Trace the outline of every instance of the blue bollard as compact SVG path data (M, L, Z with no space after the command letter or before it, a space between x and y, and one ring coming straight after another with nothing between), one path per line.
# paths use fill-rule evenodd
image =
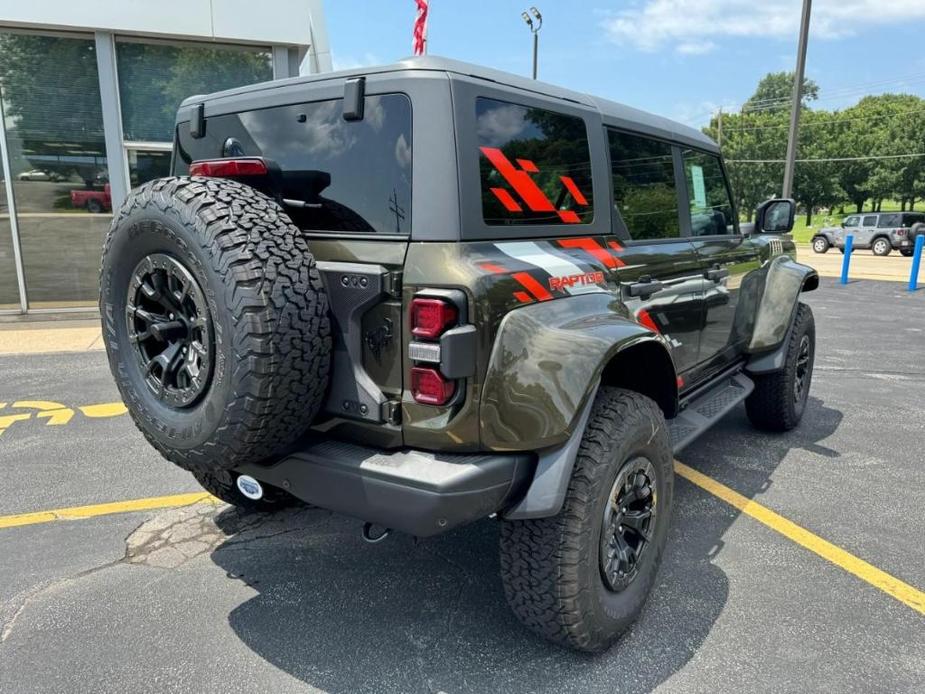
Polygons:
M913 259L908 290L912 292L917 290L918 278L921 260L923 252L923 247L925 247L925 234L919 233L916 239L914 248Z
M844 285L848 284L848 279L850 259L853 248L853 235L850 234L846 236L842 269L840 283Z

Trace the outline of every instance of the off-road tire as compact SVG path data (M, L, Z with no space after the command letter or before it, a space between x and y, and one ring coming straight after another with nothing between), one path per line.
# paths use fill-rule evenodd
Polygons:
M600 652L611 646L636 619L653 584L667 538L673 495L673 460L669 436L662 411L651 399L631 391L610 387L600 387L581 442L561 513L553 517L503 522L500 542L501 572L507 603L523 624L547 640L581 651ZM640 556L638 575L623 591L613 592L605 585L599 561L603 512L614 481L623 464L637 455L645 455L656 469L657 507L651 546Z
M329 378L331 335L326 295L318 271L303 235L274 201L251 187L229 180L195 177L170 177L153 181L131 192L114 218L103 249L100 306L106 350L119 391L137 427L164 457L187 470L202 474L264 459L286 447L305 431L322 404ZM196 401L184 407L174 407L158 398L145 381L142 364L129 340L126 306L133 268L153 253L168 255L183 265L200 286L209 310L213 360L208 385Z
M265 494L258 500L251 499L240 492L235 482L233 473L223 470L217 470L208 472L197 471L192 474L201 486L214 496L226 503L248 512L272 512L283 508L300 504L299 500L284 490L261 482Z
M823 236L816 236L812 241L812 248L814 252L819 254L823 254L827 252L831 246L828 240Z
M892 245L889 239L883 237L879 237L874 239L871 245L871 250L874 255L884 257L889 255L892 250Z
M779 432L789 431L798 425L804 413L811 385L815 353L815 327L813 313L808 305L799 302L793 326L790 333L784 365L781 370L770 374L752 376L755 384L754 390L746 400L746 412L753 425L760 430ZM800 398L795 397L797 368L801 344L805 335L809 338L809 356L808 371Z

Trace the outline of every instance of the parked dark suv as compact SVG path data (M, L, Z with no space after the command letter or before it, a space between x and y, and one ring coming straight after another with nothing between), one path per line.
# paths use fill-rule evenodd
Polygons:
M154 447L229 504L265 511L296 499L361 518L367 539L379 540L390 528L424 538L491 516L500 522L502 579L510 607L527 626L550 640L582 650L604 650L633 622L652 586L666 541L673 498L673 456L740 402L761 429L783 431L796 427L806 406L816 349L813 315L798 297L819 284L815 271L792 260L793 201L773 199L758 208L755 229L742 229L717 145L696 130L608 101L471 65L426 56L390 66L292 79L187 99L178 112L172 175L133 190L116 215L104 249L100 308L111 369L133 419Z

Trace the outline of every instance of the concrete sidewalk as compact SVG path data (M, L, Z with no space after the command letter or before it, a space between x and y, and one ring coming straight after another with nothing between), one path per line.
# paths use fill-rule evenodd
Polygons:
M903 256L895 251L888 256L878 257L868 250L859 250L852 253L849 271L849 279L875 280L908 283L911 271L912 258ZM844 256L836 249L831 249L825 254L814 253L809 245L797 245L797 261L815 267L820 276L840 278ZM919 280L920 285L925 284L925 272L921 272Z
M104 350L99 319L94 317L85 319L36 321L32 322L24 320L0 323L0 356L5 355L80 352Z

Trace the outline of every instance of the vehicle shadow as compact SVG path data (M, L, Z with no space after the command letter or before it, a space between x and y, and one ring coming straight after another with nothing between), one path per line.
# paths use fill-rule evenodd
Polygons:
M648 692L683 669L704 642L727 602L730 582L715 560L724 550L723 536L739 512L677 477L675 510L666 555L654 590L639 621L614 649L598 657L574 653L541 641L522 628L506 607L499 577L498 523L487 520L434 539L419 542L397 535L378 545L368 545L360 537L360 523L311 508L277 513L270 532L230 537L210 556L231 577L243 581L257 593L228 614L229 623L242 642L262 658L299 680L328 692L398 691L403 692L507 691L512 692L593 691ZM768 436L752 430L741 407L679 457L687 464L717 477L750 498L768 487L775 470L792 448L805 448L830 459L839 455L819 443L838 428L842 414L812 397L802 427L784 436ZM225 511L215 521L221 526L226 513L230 533L236 521L233 512Z

